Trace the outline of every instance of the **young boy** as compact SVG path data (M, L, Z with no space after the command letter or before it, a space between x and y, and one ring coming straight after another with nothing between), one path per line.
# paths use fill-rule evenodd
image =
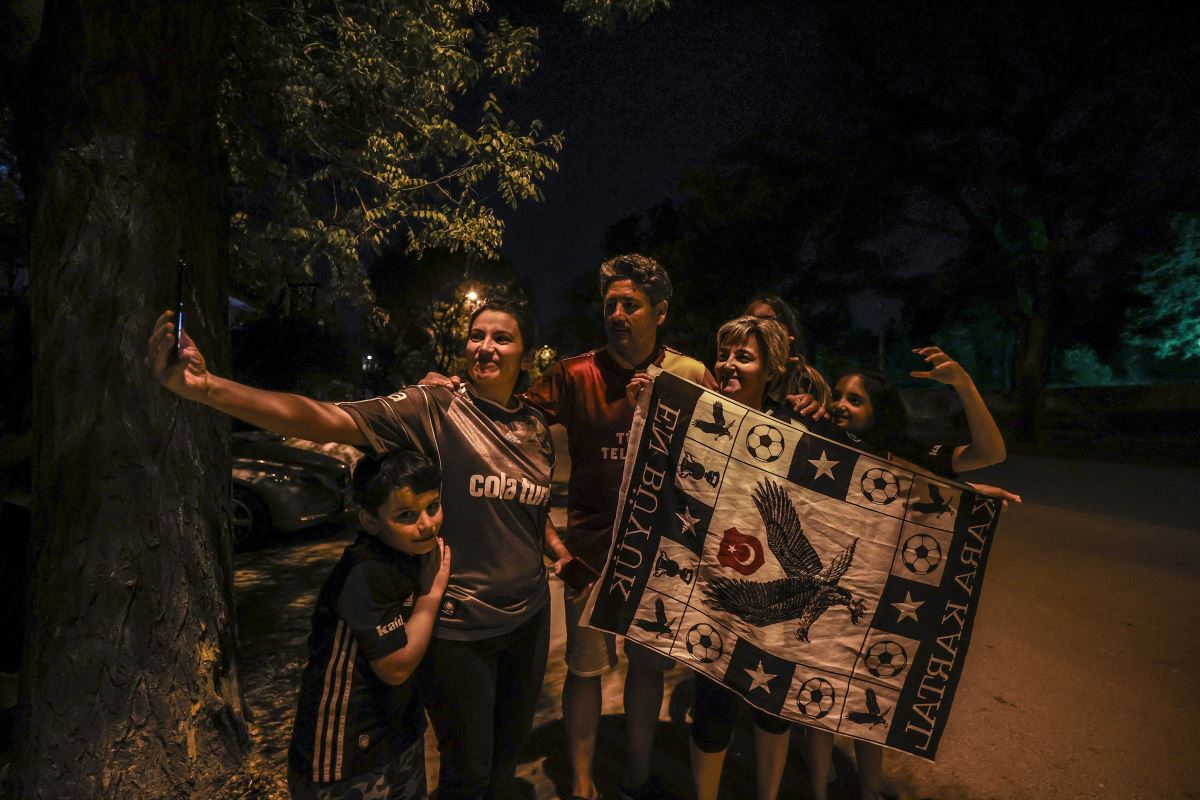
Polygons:
M399 451L380 458L365 457L355 469L354 492L364 530L345 551L321 589L316 605L289 753L289 790L297 800L339 800L352 797L415 800L427 797L423 741L424 709L412 675L426 651L450 572L450 550L438 536L442 518L439 470L427 457L413 451Z

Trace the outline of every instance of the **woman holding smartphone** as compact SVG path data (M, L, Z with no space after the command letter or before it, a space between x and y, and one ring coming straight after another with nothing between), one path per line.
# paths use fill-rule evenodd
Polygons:
M420 670L420 680L442 754L438 796L445 799L503 795L514 776L518 754L529 734L547 659L550 618L544 548L563 564L569 557L547 516L554 449L541 414L514 394L533 352L533 324L523 308L501 300L481 303L471 316L465 352L468 365L466 381L458 390L417 385L367 401L333 404L291 394L262 390L211 374L197 345L184 332L178 360L170 360L175 337L172 311L159 317L149 341L147 361L155 378L174 393L268 430L321 442L337 441L384 453L411 447L438 461L443 475L444 539L456 553L435 636Z

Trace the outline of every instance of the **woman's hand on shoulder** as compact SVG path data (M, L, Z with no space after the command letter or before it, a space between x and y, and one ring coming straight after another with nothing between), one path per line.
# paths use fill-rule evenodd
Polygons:
M918 370L910 372L910 377L929 379L937 382L956 387L964 386L970 382L970 377L960 364L945 353L937 346L929 346L918 348L914 348L913 352L923 357L931 369L923 371Z
M785 400L791 407L794 415L811 417L812 421L818 421L829 416L827 409L811 394L805 393L796 395L786 395Z
M439 373L430 371L418 382L421 385L444 388L453 391L457 391L462 382L461 378L457 376L446 376Z

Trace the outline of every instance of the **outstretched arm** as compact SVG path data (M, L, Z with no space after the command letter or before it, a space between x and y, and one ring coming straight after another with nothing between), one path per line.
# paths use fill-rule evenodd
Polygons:
M935 346L913 349L916 354L922 355L931 367L928 371L911 371L911 377L926 378L952 386L958 394L964 409L971 438L971 443L956 448L953 454L952 467L957 472L978 469L1002 462L1006 457L1006 450L1002 436L991 414L969 374L955 361Z
M366 440L349 414L335 404L317 401L303 396L259 389L214 375L207 370L205 359L193 340L184 331L179 358L172 363L170 356L174 346L173 312L168 311L159 317L148 343L146 363L155 379L179 396L211 407L250 424L281 434L322 442L334 441L359 446L367 445Z
M1002 508L1006 509L1010 501L1017 504L1022 504L1021 496L1001 487L985 484L968 482L967 484L979 494L987 497L1002 500Z

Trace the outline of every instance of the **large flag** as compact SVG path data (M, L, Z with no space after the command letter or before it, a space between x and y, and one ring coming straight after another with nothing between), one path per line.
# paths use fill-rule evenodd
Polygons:
M610 559L591 595L584 619L592 627L626 636L715 679L769 713L934 760L966 654L1000 504L960 484L903 467L788 425L662 371L640 398L631 434Z

